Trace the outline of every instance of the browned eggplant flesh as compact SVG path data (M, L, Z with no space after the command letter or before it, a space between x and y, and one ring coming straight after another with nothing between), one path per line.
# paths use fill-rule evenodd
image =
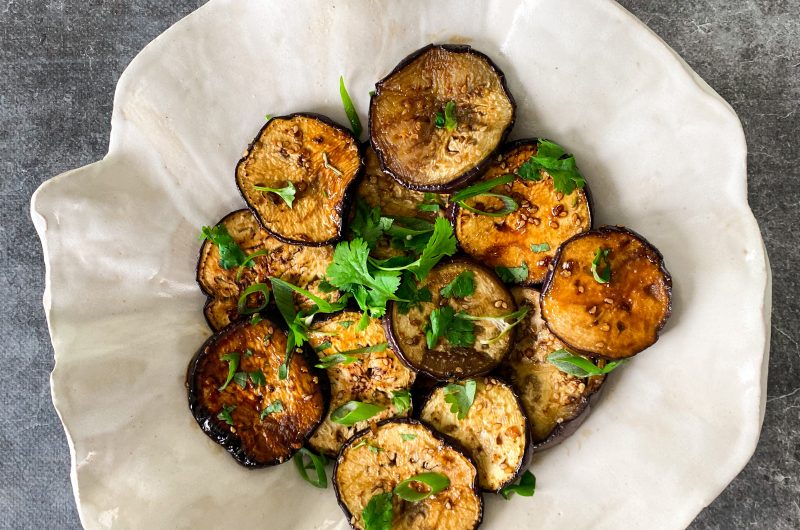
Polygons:
M633 231L620 227L607 226L573 237L561 246L552 264L553 268L545 282L541 298L542 315L550 330L570 348L580 352L613 360L631 357L656 342L659 332L669 316L671 308L671 278L657 249Z
M414 381L415 373L406 367L389 347L380 320L371 318L365 329L359 330L360 312L344 311L314 323L310 329L309 340L322 364L327 360L330 366L326 368L331 390L330 409L331 413L352 400L379 406L383 409L372 417L351 425L345 425L332 421L329 415L308 442L314 450L335 457L343 443L358 431L387 418L407 416L411 410L409 390ZM392 399L400 395L406 396L405 401Z
M457 441L472 458L478 468L478 484L483 490L495 492L514 481L525 465L530 445L528 438L528 423L521 404L511 386L495 378L480 377L473 380L475 385L474 400L462 419L458 410L454 411L450 402L446 401L451 385L442 385L434 390L422 410L420 419L441 433Z
M204 344L190 363L187 378L189 406L197 422L205 434L221 445L241 464L248 467L262 467L281 463L287 460L304 445L325 414L325 402L319 380L301 355L294 355L290 363L287 379L279 380L278 370L285 354L287 338L285 333L267 319L253 325L247 322L235 323L214 335Z
M239 311L238 303L245 290L254 284L261 283L269 287L269 277L274 276L310 291L319 296L327 296L319 290L319 284L324 278L325 272L333 257L333 246L307 247L283 243L262 229L249 210L237 210L224 217L218 224L224 226L227 232L242 251L244 256L252 256L245 265L228 268L222 266L219 246L210 240L204 241L199 254L197 269L197 279L202 291L210 297L204 309L205 317L212 330L218 331L232 322L247 317ZM251 313L263 303L263 294L256 291L245 298L244 313ZM302 296L295 299L301 308L308 308L312 302ZM333 297L337 298L338 294L334 292Z
M492 267L514 268L527 265L527 278L522 282L527 285L541 284L544 280L551 262L559 246L571 236L590 230L592 220L589 200L585 188L577 188L567 195L555 189L553 178L544 172L541 180L525 180L518 176L512 181L494 188L489 192L510 197L519 206L516 210L501 216L484 215L456 205L454 216L455 233L463 250L480 262ZM510 144L491 164L479 181L484 182L509 174L513 174L537 152L537 140L527 140ZM491 211L502 207L502 201L494 196L480 195L463 201L470 207L481 212Z
M362 172L363 162L358 142L349 131L321 116L309 114L296 114L270 119L249 147L236 168L236 183L243 197L262 226L284 242L305 245L321 245L335 243L342 236L343 218L348 201L350 185Z
M489 58L467 46L429 45L404 60L385 78L376 84L376 91L371 100L369 122L371 141L385 170L402 184L412 189L443 192L458 187L476 176L511 129L515 116L515 105L500 71Z
M476 487L476 468L467 456L434 433L427 427L413 420L389 420L355 435L341 450L334 470L333 481L339 503L353 528L360 530L366 529L363 512L370 501L380 495L391 495L391 529L396 530L475 530L482 520L483 499ZM449 482L446 488L418 502L411 502L391 493L401 482L424 473L443 474Z
M532 443L540 449L557 444L573 433L589 413L592 401L601 388L606 376L594 376L586 378L579 378L562 371L547 361L547 356L566 347L551 333L542 319L539 302L540 292L531 288L514 287L511 291L519 307L527 307L528 311L524 319L517 328L514 344L510 353L501 366L501 370L510 380L518 392L527 416L530 422ZM601 360L596 363L602 368L605 362Z
M467 258L457 258L437 265L417 287L420 291L426 288L430 293L431 302L421 302L406 309L399 303L390 304L385 324L390 342L406 363L413 368L440 380L473 376L487 373L499 364L510 348L512 334L504 332L505 322L517 309L510 292L494 273ZM466 296L456 296L447 287L463 277L469 277L472 287Z

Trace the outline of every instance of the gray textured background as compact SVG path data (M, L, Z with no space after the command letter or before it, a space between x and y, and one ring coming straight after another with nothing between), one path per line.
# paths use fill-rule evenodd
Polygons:
M41 182L64 171L96 161L106 153L114 88L120 73L139 50L177 20L205 2L198 0L0 0L0 202L0 335L2 339L0 385L0 528L79 528L69 480L69 456L63 432L50 400L48 379L53 357L41 304L44 276L41 250L29 216L29 197ZM796 268L800 263L798 168L800 164L800 112L800 0L707 0L692 2L669 0L623 0L623 4L664 38L695 70L735 108L743 122L749 146L749 198L768 248L774 275L774 300L767 412L760 443L751 462L725 492L698 517L691 528L739 528L800 529L800 302Z

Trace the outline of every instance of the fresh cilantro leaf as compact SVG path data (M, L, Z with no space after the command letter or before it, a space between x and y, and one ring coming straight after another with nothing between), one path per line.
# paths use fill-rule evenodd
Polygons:
M339 323L340 326L345 329L349 328L353 323L353 321L343 321Z
M539 140L537 146L537 153L517 169L517 173L522 179L538 181L542 179L541 169L551 176L555 190L569 196L576 188L584 188L585 180L577 167L574 156L566 154L562 147L548 140Z
M534 252L538 253L545 252L549 251L551 248L549 244L545 242L546 243L535 244L531 244L530 247L531 251Z
M443 205L440 196L437 194L429 192L425 192L423 202L417 205L417 209L422 212L430 212L434 213L439 211Z
M454 346L463 346L468 347L473 345L475 341L474 328L474 324L469 320L457 317L452 307L448 306L443 306L432 311L429 324L425 327L426 341L429 349L434 348L442 337L446 338L449 343Z
M449 133L456 129L457 125L456 109L456 105L454 101L450 101L445 104L444 112L437 112L434 117L434 125L438 128L445 128Z
M286 204L291 209L296 195L296 188L292 182L288 182L286 186L282 188L276 188L258 185L254 185L253 189L257 191L273 193L279 196Z
M346 115L351 124L351 128L355 137L359 138L362 131L362 125L358 115L347 90L342 76L340 76L339 87L340 95Z
M445 256L452 256L456 251L456 241L451 224L444 218L438 217L434 224L434 230L419 259L410 265L407 269L414 273L418 280L422 280L426 277L429 271Z
M330 293L338 290L335 286L331 285L327 280L323 280L318 283L318 288L321 292L326 293Z
M603 284L609 283L611 279L611 264L608 256L611 250L607 248L598 248L592 261L591 266L591 271L596 282ZM601 260L603 263L603 267L601 270L599 267Z
M528 470L526 470L521 477L517 484L510 484L501 489L499 493L507 500L515 493L521 496L529 497L533 496L535 492L536 480L534 475Z
M417 305L421 302L432 302L432 294L427 287L419 289L411 273L405 272L402 277L402 282L396 294L401 300L397 302L398 311L402 314L407 314L411 308Z
M397 391L392 391L392 402L397 413L401 414L410 409L411 405L411 393L407 390L401 390Z
M234 375L233 381L242 389L246 388L248 379L247 373L242 371L237 371Z
M283 412L284 408L283 404L281 400L276 400L262 410L260 414L260 420L264 420L267 416L274 413Z
M434 124L436 128L444 128L445 124L445 117L443 112L436 112L434 116Z
M363 509L361 515L364 522L364 530L391 530L393 517L392 492L380 494L374 495Z
M250 323L251 325L255 325L262 321L263 319L260 315L259 313L254 313L250 319Z
M495 271L500 279L505 283L520 283L527 280L529 271L527 264L524 261L519 267L510 267L499 266L495 267Z
M416 254L420 254L427 244L434 229L434 223L427 220L411 217L396 217L392 219L392 224L386 231L386 235L392 238L391 241L393 247L406 250L410 250Z
M217 416L218 419L223 420L229 425L234 426L232 415L231 416L232 411L236 409L236 405L223 405L223 409Z
M214 227L203 226L201 230L201 240L209 240L218 247L220 258L220 265L227 270L242 265L248 259L244 252L229 234L225 225L221 223Z
M330 348L332 347L332 343L328 341L326 341L319 345L314 348L315 352L320 352Z
M474 294L475 290L474 272L470 270L463 270L449 283L440 290L440 295L449 298L464 298Z
M248 375L250 380L254 386L266 386L266 378L262 370L258 369L259 370L249 372Z
M218 388L219 391L223 391L229 384L234 378L240 363L240 354L237 352L231 352L220 356L221 360L228 362L228 374L226 380L223 385Z
M598 376L607 374L625 362L624 360L608 362L601 368L585 357L574 355L565 349L560 349L549 354L546 359L550 363L557 367L559 370L579 378L584 378L592 376Z
M417 435L408 433L402 433L400 436L403 441L411 441L417 438Z
M253 354L252 350L250 349L246 349L245 353L245 357L251 357Z
M368 444L367 447L370 452L377 453L381 452L384 450L380 447L372 444Z
M470 379L461 384L453 383L447 385L444 389L444 398L445 402L451 405L451 412L457 414L458 420L463 420L467 415L474 401L477 385L475 380Z
M355 237L359 237L365 241L372 250L375 247L378 241L391 226L393 222L392 218L381 217L381 210L379 206L371 207L363 199L356 199L355 213L352 221L349 226L350 231Z

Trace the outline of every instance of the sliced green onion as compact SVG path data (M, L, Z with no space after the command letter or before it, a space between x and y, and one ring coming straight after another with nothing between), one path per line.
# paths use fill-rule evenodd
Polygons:
M289 283L279 278L273 276L269 278L274 287L277 284L280 288L284 288L295 292L309 299L316 304L320 312L327 313L332 313L340 310L344 308L347 302L347 301L344 297L335 303L332 303L327 300L323 299L304 289Z
M219 391L223 391L230 383L234 378L240 363L240 354L237 352L231 352L221 356L221 360L228 362L228 374L226 380L223 385L218 388Z
M240 281L243 271L246 266L253 266L249 264L257 257L267 255L271 252L269 251L271 250L263 249L250 254L249 254L239 267L236 274L236 281Z
M598 248L592 261L591 266L591 271L595 279L598 283L605 284L610 282L611 276L611 266L608 255L612 249ZM601 260L604 264L603 270L598 270Z
M350 122L353 133L356 138L360 137L362 130L362 125L358 115L347 90L342 76L340 76L339 90L344 109L348 119Z
M241 315L249 315L260 312L262 310L268 305L270 298L270 293L269 286L263 283L256 283L246 288L239 298L237 306L238 313ZM256 293L260 293L263 295L264 299L261 305L255 308L247 307L247 300L249 296Z
M330 418L332 422L347 426L351 426L361 421L367 420L386 409L382 406L358 401L349 401L331 413Z
M498 186L510 183L517 177L513 174L505 174L505 175L475 184L457 192L451 196L451 202L457 202L489 192Z
M478 209L468 205L465 201L458 201L459 206L467 210L477 214L492 217L502 217L514 212L519 208L518 203L512 198L506 195L491 193L485 193L475 197L494 197L502 201L504 205L502 209L500 210L490 212Z
M444 474L433 472L428 472L415 475L399 483L394 489L394 494L404 500L411 502L418 502L426 499L434 495L447 488L450 484L449 478ZM425 484L428 488L428 492L421 492L411 487L411 483Z
M325 468L328 460L322 455L318 455L303 447L294 455L293 460L298 472L303 479L314 486L322 489L327 488L327 478ZM307 471L313 468L317 478L312 480ZM308 457L310 463L306 463L305 457Z

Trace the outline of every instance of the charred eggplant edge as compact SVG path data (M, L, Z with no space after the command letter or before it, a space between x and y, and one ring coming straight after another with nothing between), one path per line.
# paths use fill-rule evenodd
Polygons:
M342 499L339 489L338 476L338 468L344 452L355 440L374 428L378 428L388 423L398 423L415 425L419 425L429 430L434 438L440 441L446 446L457 452L467 459L473 466L476 471L474 480L471 488L478 497L480 509L477 520L473 528L475 530L481 525L483 519L484 509L484 501L482 492L478 485L478 468L474 461L469 454L459 443L449 440L438 431L434 429L429 425L419 420L409 417L403 418L389 418L376 423L373 427L368 427L357 432L343 443L336 457L333 470L331 475L331 479L337 502L344 513L351 528L356 529L350 522L354 517Z
M509 381L502 377L493 375L474 376L492 380L504 384L511 392L524 419L525 429L525 443L523 451L523 456L518 467L511 478L495 490L481 489L483 491L489 493L497 493L505 487L517 480L522 473L530 466L534 452L542 447L532 442L532 433L529 419L516 387ZM424 397L415 418L430 429L436 433L447 439L450 443L463 448L463 445L456 439L449 435L440 432L432 425L421 419L421 414L428 402L432 397L434 392L440 388L444 388L448 383L440 382L431 389ZM468 377L463 380L472 379L475 377Z
M375 84L375 93L371 96L368 117L368 125L367 129L370 134L369 141L378 158L382 170L402 186L416 191L431 192L442 194L453 192L478 177L492 160L512 130L516 120L517 110L517 104L508 88L505 75L490 57L468 45L462 44L440 44L430 43L405 57L385 76ZM436 185L422 185L412 184L404 181L396 175L386 166L385 155L381 149L376 146L371 134L371 130L376 97L380 95L383 84L390 78L432 48L441 48L454 53L467 53L475 55L486 62L499 78L500 85L509 100L512 110L511 120L502 133L496 148L491 152L480 162L464 173L448 183Z
M655 329L656 336L653 342L625 358L630 358L656 343L660 337L660 333L671 315L672 311L672 278L666 267L663 256L659 250L640 234L624 226L614 225L605 225L590 231L575 235L561 244L553 258L552 265L548 272L542 285L539 301L542 307L546 295L552 286L555 271L559 269L558 265L560 261L562 252L566 245L577 239L590 236L599 233L607 233L614 232L627 234L640 240L644 246L650 249L658 258L659 269L664 276L668 298L666 313ZM550 331L557 338L570 350L593 358L599 358L612 361L621 359L607 356L593 352L583 350L574 346L555 332L551 327L542 310L542 318Z
M248 146L244 154L237 163L234 170L234 181L241 197L262 228L272 236L284 243L298 246L321 247L338 243L343 238L345 221L355 196L355 186L363 174L365 167L365 157L362 143L353 134L349 129L341 125L324 115L311 112L296 112L285 115L271 117L260 129ZM343 132L351 138L357 147L359 158L359 167L354 176L346 187L341 200L334 208L338 218L337 235L325 241L319 242L309 242L288 238L268 228L262 220L256 208L246 197L239 183L238 174L239 168L247 159L257 141L273 120L280 119L291 119L297 117L303 117L311 119L315 119Z
M219 433L213 428L215 419L214 414L209 412L201 405L198 390L193 383L193 377L197 370L199 362L205 350L213 345L222 336L223 332L230 332L235 328L250 325L249 320L233 322L204 341L190 361L187 370L185 382L188 396L188 405L193 417L203 433L227 451L239 465L251 469L265 468L288 462L300 449L290 451L285 460L276 459L268 462L258 462L250 459L242 447L240 438L231 432ZM313 363L308 363L308 351L304 346L302 354L308 365L309 370L312 374L317 375L322 395L322 410L319 418L303 439L303 447L328 415L330 393L327 376L314 367ZM269 318L270 322L282 333L286 333L285 329L278 324L279 320Z
M201 269L201 261L204 252L208 245L214 245L211 241L205 238L199 248L195 271L195 279L200 289L208 298L206 305L210 304L210 300L216 298L213 294L207 291L200 279ZM249 212L252 214L248 208L241 208L228 213L212 226L216 226L222 224L235 215L244 212ZM260 228L262 226L258 223Z
M539 143L540 138L532 137L515 140L504 144L497 150L494 156L507 154L511 151L522 146ZM461 245L456 229L456 220L461 208L456 202L451 202L445 214L447 219L450 221L457 244L459 250L466 253ZM589 231L594 230L594 198L587 181L582 189L586 198L589 215ZM527 281L516 284L523 287L540 288L545 282L531 282ZM485 169L484 170L488 169L488 165Z
M502 362L502 358L498 363L486 370L467 375L454 373L439 377L419 367L415 366L405 356L400 345L399 337L395 336L392 324L392 314L396 302L391 300L387 303L385 316L382 318L382 322L389 346L397 355L401 362L410 369L418 374L423 374L427 377L439 382L447 382L455 380L466 379L488 375L494 371ZM466 253L460 252L451 257L443 259L434 267L434 269L443 265L461 261L466 262L471 266L481 269L487 272L492 276L496 277L498 282L508 291L509 287L497 277L495 271L478 262ZM505 355L507 356L511 350L513 339L509 343L509 347ZM424 333L424 327L421 331Z
M579 428L588 418L601 394L604 387L608 379L612 374L607 374L602 382L596 390L587 396L582 396L580 407L576 415L572 418L556 425L544 440L535 443L531 438L531 445L535 451L542 451L556 446L563 442L575 433Z

